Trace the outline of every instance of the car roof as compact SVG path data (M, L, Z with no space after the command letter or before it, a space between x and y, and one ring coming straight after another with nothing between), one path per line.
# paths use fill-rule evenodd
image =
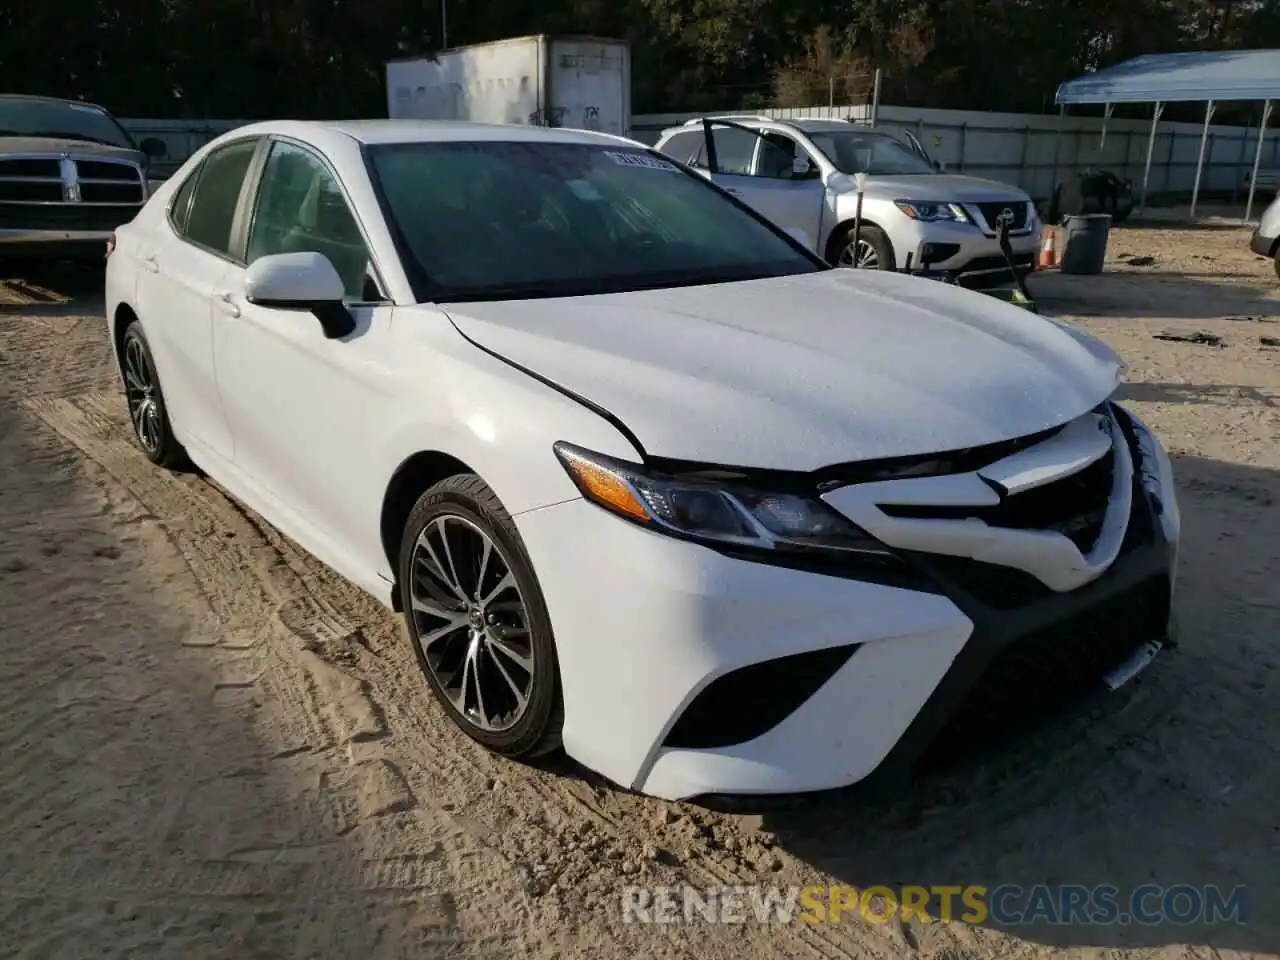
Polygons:
M533 142L642 145L626 138L606 133L562 128L550 128L520 124L494 124L460 121L436 121L412 119L373 119L333 121L267 121L236 128L235 132L241 134L270 134L291 135L306 139L310 136L340 134L365 144L427 143L456 141Z

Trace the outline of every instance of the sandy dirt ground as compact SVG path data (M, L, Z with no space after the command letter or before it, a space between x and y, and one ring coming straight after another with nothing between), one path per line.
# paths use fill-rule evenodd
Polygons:
M99 276L70 274L8 283L0 305L0 955L16 957L436 958L447 957L946 958L1075 956L1272 956L1280 954L1280 424L1280 339L1280 279L1246 249L1247 233L1220 225L1199 230L1136 226L1114 232L1107 274L1098 278L1033 277L1032 289L1045 311L1069 317L1111 343L1130 364L1126 397L1162 434L1175 458L1185 526L1176 608L1181 642L1124 692L986 760L923 783L909 796L876 800L848 792L735 812L655 802L611 788L562 760L540 770L496 760L456 733L430 699L396 620L200 477L155 471L133 447L100 316ZM1113 884L1124 890L1145 882L1248 887L1248 923L1208 926L873 924L847 914L839 924L625 924L619 894L625 884ZM1155 339L1167 332L1221 337L1219 345Z

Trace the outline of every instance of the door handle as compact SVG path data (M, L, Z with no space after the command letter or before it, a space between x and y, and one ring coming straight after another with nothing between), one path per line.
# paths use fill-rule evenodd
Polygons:
M241 311L238 305L234 301L231 294L227 293L223 293L215 297L219 310L230 317L237 318L241 315Z
M141 262L145 269L153 273L159 273L159 267L157 259L155 255L150 255L143 258Z

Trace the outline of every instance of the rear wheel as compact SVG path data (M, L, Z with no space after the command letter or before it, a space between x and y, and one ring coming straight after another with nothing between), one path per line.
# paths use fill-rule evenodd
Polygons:
M1273 265L1278 278L1280 278L1280 249L1278 249L1273 259Z
M856 243L851 229L845 230L836 243L834 261L837 266L865 269L894 270L895 266L893 250L886 234L880 228L870 225L861 225Z
M187 453L173 433L154 360L141 326L135 321L127 329L122 340L120 363L128 410L136 439L144 453L151 462L169 469L178 469L189 465Z
M424 493L411 512L403 534L399 560L400 593L409 636L429 686L453 721L470 737L499 754L514 758L538 756L559 747L563 714L557 656L545 602L515 525L491 489L476 475L456 475L437 484Z

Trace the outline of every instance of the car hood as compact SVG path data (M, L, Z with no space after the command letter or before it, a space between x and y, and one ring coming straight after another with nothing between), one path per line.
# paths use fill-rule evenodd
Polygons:
M801 276L598 296L446 305L454 324L471 341L607 410L628 427L651 456L733 466L806 471L837 463L955 450L1024 436L1067 422L1104 401L1117 387L1123 364L1107 346L1067 326L953 285L885 272L832 270Z
M12 153L48 153L65 154L72 158L106 158L122 160L145 165L146 156L142 151L103 143L57 138L18 136L0 137L0 155Z
M888 199L905 199L915 201L956 202L977 202L1019 200L1026 202L1029 198L1021 189L1004 183L960 175L938 174L914 176L872 176L867 179L865 189L867 195ZM846 185L843 178L832 185L840 194L855 191L851 176Z

